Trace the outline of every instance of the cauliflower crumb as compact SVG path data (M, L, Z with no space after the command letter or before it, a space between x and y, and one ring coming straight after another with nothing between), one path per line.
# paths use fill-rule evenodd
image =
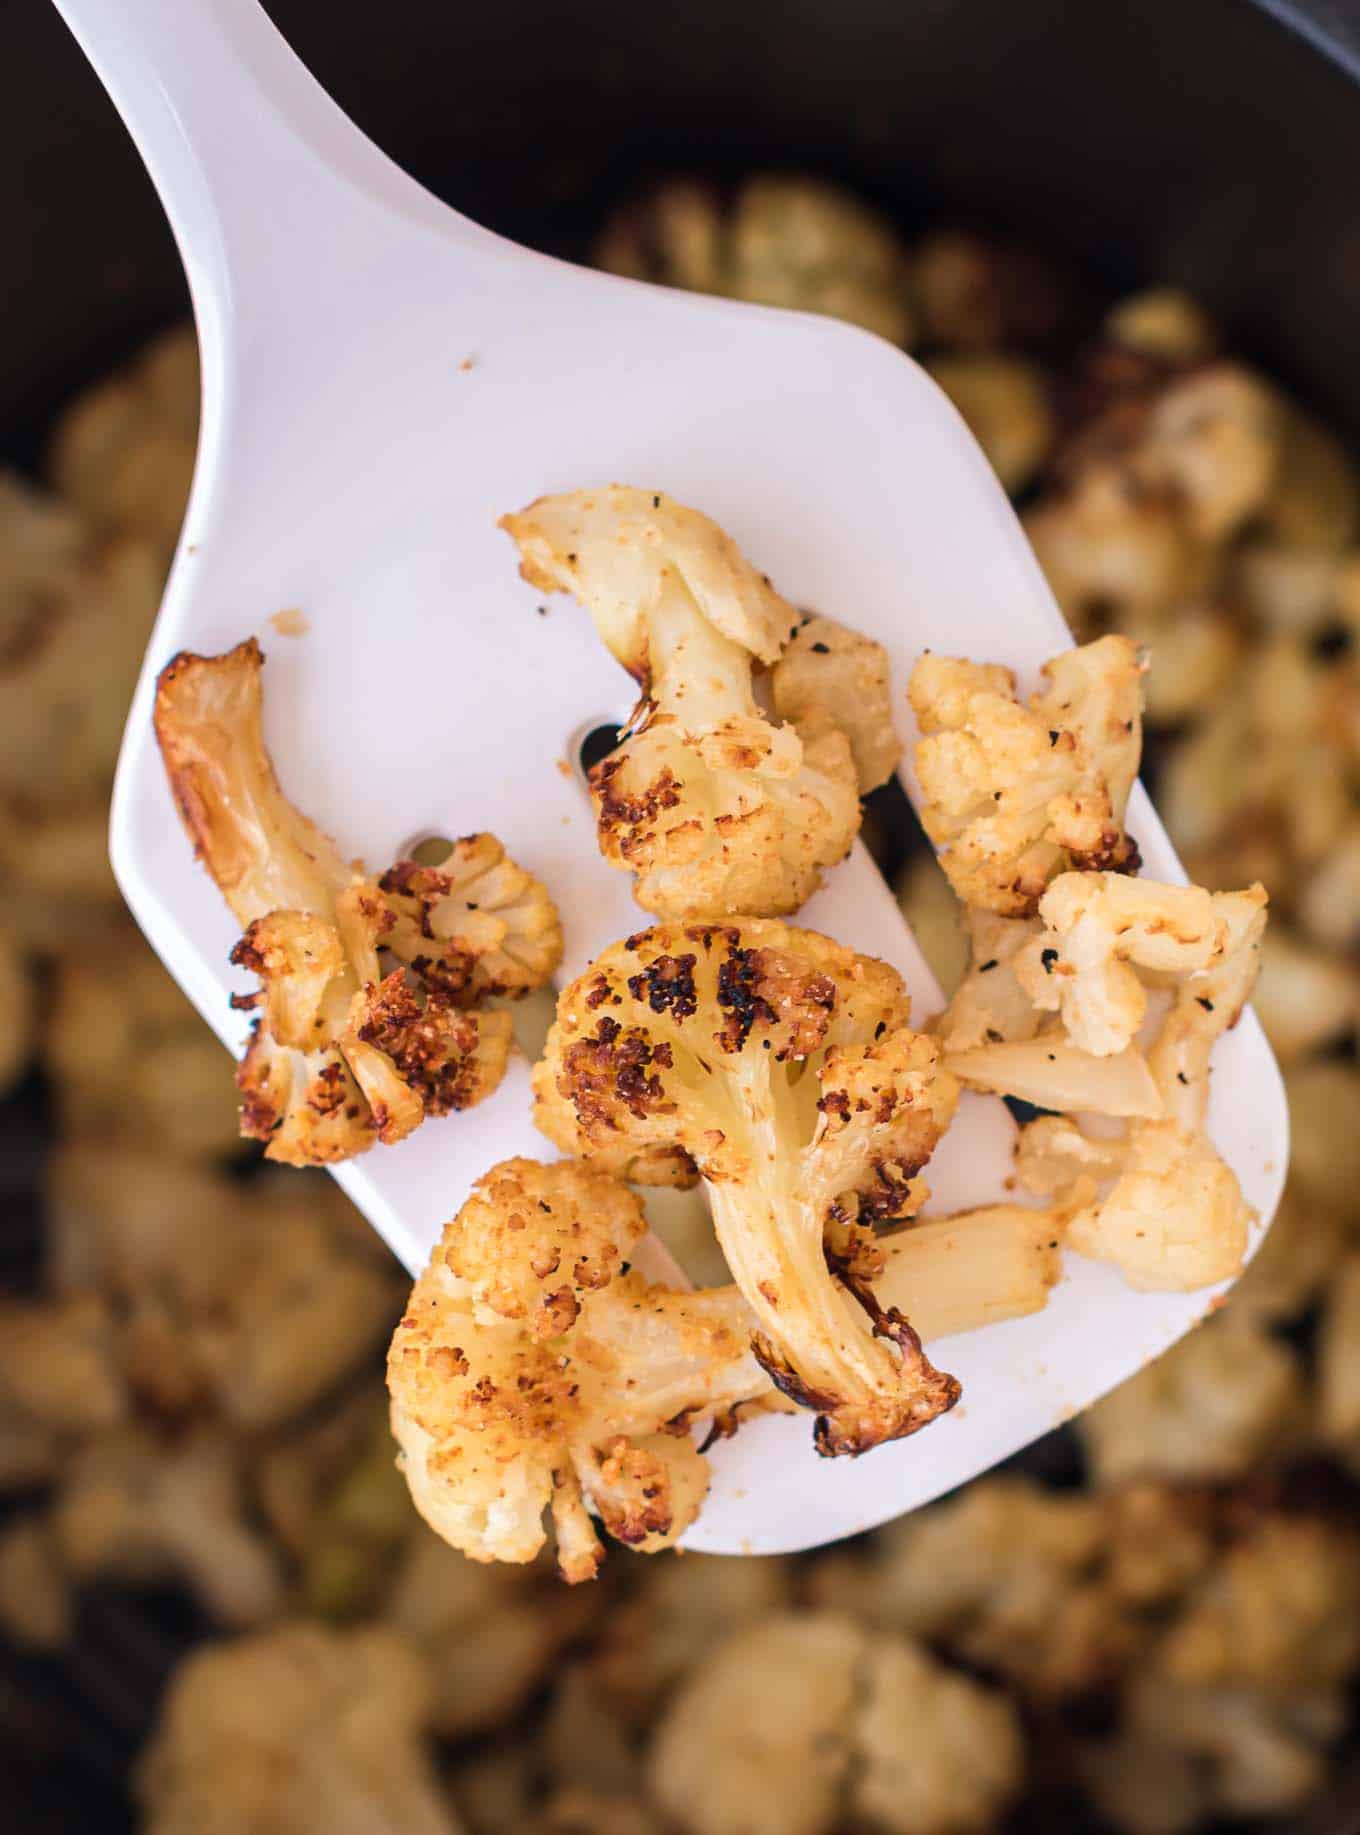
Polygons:
M753 664L777 662L799 617L710 520L662 495L617 486L540 500L500 523L519 546L523 577L541 590L570 592L586 607L611 652L638 680L643 694L619 748L593 767L590 776L602 852L611 865L635 874L635 896L646 911L675 918L792 913L815 891L824 868L844 858L859 827L858 779L849 737L823 714L824 699L841 699L841 684L826 674L808 728L772 724L754 700ZM880 763L857 717L862 755Z
M513 1160L492 1169L445 1231L393 1337L388 1362L393 1427L417 1509L443 1538L478 1561L528 1562L544 1544L543 1510L551 1503L561 1572L571 1582L593 1578L604 1554L583 1501L589 1497L611 1536L650 1552L673 1543L695 1518L707 1487L707 1466L684 1429L694 1417L718 1415L769 1390L748 1345L749 1317L735 1288L680 1294L649 1285L625 1260L646 1229L641 1207L629 1191L586 1166Z
M1137 771L1141 742L1141 666L1136 648L1127 638L1111 636L1054 658L1045 668L1042 688L1023 706L1009 670L927 654L917 663L909 694L923 734L915 753L925 803L921 819L963 903L1014 917L1033 914L1049 881L1068 866L1136 871L1138 850L1123 828L1124 808Z

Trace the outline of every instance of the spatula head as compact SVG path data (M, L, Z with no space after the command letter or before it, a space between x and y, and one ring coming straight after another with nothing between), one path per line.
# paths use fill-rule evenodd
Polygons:
M1028 688L1044 660L1072 642L1005 498L953 408L917 365L874 337L834 323L678 295L591 274L463 233L440 237L358 197L325 246L314 292L275 301L266 331L221 314L207 327L201 459L184 535L129 727L115 802L112 851L120 882L144 930L227 1046L239 1052L245 1026L227 996L246 985L227 964L236 929L217 891L192 859L165 784L149 721L153 673L178 649L220 652L255 631L265 644L267 733L285 790L353 855L386 864L421 836L489 830L556 895L566 931L565 981L605 944L643 924L625 878L601 862L578 756L583 735L628 713L632 688L578 607L527 588L496 518L543 493L622 481L663 491L715 518L791 600L873 635L889 650L902 741L911 744L906 679L924 648L1010 664ZM715 1486L688 1544L705 1550L761 1552L809 1547L880 1522L959 1484L1079 1410L1167 1347L1214 1303L1213 1295L1135 1294L1109 1269L1072 1259L1045 1312L930 1346L934 1361L961 1377L965 1401L927 1433L855 1461L817 1459L806 1417L759 1420L714 1450ZM342 1168L336 1176L410 1269L415 1270L477 1176L508 1153L551 1154L530 1123L527 1066L516 1065L491 1101ZM1250 1011L1216 1052L1210 1130L1263 1219L1273 1213L1286 1171L1286 1119L1280 1078ZM918 1021L939 1005L938 991L887 891L860 848L797 919L895 963L911 986ZM999 1100L970 1096L930 1170L936 1211L999 1200L1008 1174L1013 1125ZM1140 790L1128 817L1151 878L1182 877L1162 828Z

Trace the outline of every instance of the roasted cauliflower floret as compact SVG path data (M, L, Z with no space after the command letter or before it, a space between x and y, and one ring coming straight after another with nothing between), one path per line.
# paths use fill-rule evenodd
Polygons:
M8 1300L0 1304L0 1492L22 1489L60 1475L73 1442L121 1423L128 1416L129 1400L113 1311L97 1292L88 1291L54 1299Z
M755 1353L786 1395L817 1412L816 1441L822 1453L855 1453L916 1430L953 1405L959 1385L930 1366L907 1319L875 1301L872 1280L880 1265L871 1226L912 1216L925 1196L918 1175L953 1113L956 1085L938 1069L936 1046L908 1028L908 1000L896 971L815 934L758 919L735 927L662 925L610 947L562 996L545 1058L535 1071L538 1124L566 1151L610 1160L679 1148L704 1175L719 1243L758 1324Z
M753 302L824 314L863 326L901 345L912 338L906 253L892 225L856 195L814 177L768 173L745 179L727 206L712 186L686 179L669 179L615 213L600 238L594 255L598 265L615 273Z
M1036 364L1015 355L979 353L935 358L927 363L927 369L955 405L987 457L1005 490L1013 495L1029 483L1052 447L1056 429L1048 379Z
M1068 1113L1042 1117L1023 1130L1017 1160L1017 1174L1028 1189L1048 1196L1085 1189L1085 1197L1068 1224L1067 1241L1077 1252L1115 1263L1133 1287L1190 1291L1240 1273L1252 1216L1236 1177L1204 1134L1212 1046L1236 1023L1255 979L1266 912L1265 892L1258 886L1244 892L1216 895L1209 901L1217 921L1209 965L1182 975L1145 1063L1156 1096L1152 1109L1119 1111L1098 1100L1111 1071L1136 1055L1133 1045L1110 1057L1074 1053L1073 1084L1060 1102L1039 1103ZM1134 1117L1123 1138L1096 1138L1085 1134L1067 1115L1084 1109ZM971 1061L1026 1050L1061 1055L1063 1048L1043 1034L1028 1047L996 1047L949 1057L950 1067L965 1076ZM1174 956L1194 926L1193 913L1179 942L1170 932L1157 945ZM990 1086L1029 1097L1015 1076L999 1076ZM1102 1199L1094 1189L1112 1179Z
M882 645L823 616L802 617L770 674L774 711L807 738L829 728L843 732L850 741L861 795L887 782L899 762L902 750L893 724L888 657Z
M420 1835L459 1835L460 1824L446 1803L424 1736L429 1708L429 1680L417 1655L390 1630L372 1625L344 1633L296 1622L246 1638L211 1644L188 1655L173 1677L150 1742L140 1757L135 1784L149 1835Z
M395 921L383 937L386 949L459 1005L470 1005L489 995L519 997L543 986L560 963L563 944L558 913L542 884L511 860L495 836L483 833L458 839L436 866L403 861L387 871L378 882Z
M855 762L848 735L819 715L806 731L770 721L751 692L753 665L774 663L798 626L798 616L710 520L659 495L618 486L541 500L501 522L520 548L522 575L541 590L570 592L587 608L609 649L639 681L643 695L621 745L590 772L601 848L609 864L634 873L637 902L655 914L677 918L792 913L817 888L822 870L846 854L861 822Z
M253 638L220 658L179 655L158 678L155 727L173 791L196 851L246 931L231 958L260 976L261 992L234 1002L262 1013L238 1073L244 1135L266 1141L266 1156L292 1164L334 1162L363 1151L376 1140L399 1141L426 1117L472 1106L494 1090L504 1071L512 1036L508 1013L467 1011L466 1001L497 983L527 988L540 968L545 976L555 960L554 925L543 889L507 861L491 837L469 838L460 863L486 874L493 901L507 905L505 913L462 932L452 878L447 895L428 879L414 892L401 868L395 880L407 886L398 909L282 793L262 737L262 654ZM384 974L379 955L399 932L405 946L431 949Z
M440 1536L476 1560L529 1561L544 1544L543 1510L551 1503L561 1571L572 1582L593 1577L604 1554L583 1500L590 1498L610 1535L649 1552L670 1544L694 1521L707 1487L707 1467L684 1430L690 1417L722 1413L769 1390L747 1347L749 1316L735 1288L678 1294L647 1283L625 1260L646 1229L641 1207L626 1189L586 1166L513 1160L492 1169L445 1231L391 1341L388 1364L393 1426L416 1507Z
M1039 904L1043 930L1027 944L1016 962L1017 979L1037 1011L1060 1013L1068 1040L1081 1050L1103 1057L1124 1050L1138 1034L1148 1010L1148 983L1138 975L1179 979L1210 975L1239 945L1248 929L1259 935L1264 893L1259 887L1250 892L1213 894L1199 887L1161 884L1106 872L1063 874L1050 885Z
M1141 665L1133 643L1115 635L1055 657L1045 668L1043 685L1026 706L1020 703L1009 670L927 654L913 672L909 694L923 733L915 759L925 802L921 818L963 903L1017 917L1033 913L1050 879L1069 867L1135 872L1138 862L1137 847L1123 829L1124 808L1138 768L1141 743Z

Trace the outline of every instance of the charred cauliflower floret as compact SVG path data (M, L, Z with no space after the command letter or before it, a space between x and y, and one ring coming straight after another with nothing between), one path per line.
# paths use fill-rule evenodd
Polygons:
M266 1141L266 1156L292 1164L329 1163L406 1136L426 1117L472 1106L494 1090L505 1068L512 1036L508 1013L468 1011L470 1001L489 990L524 991L554 967L560 942L547 893L507 859L492 836L472 837L456 845L453 871L398 866L386 878L393 896L341 857L331 840L288 802L278 783L262 735L261 651L253 638L220 658L180 655L160 674L155 709L156 730L174 794L196 851L246 930L231 959L260 977L261 991L234 1003L260 1013L238 1074L244 1135ZM488 913L472 910L475 884L487 892ZM397 959L385 974L380 950Z
M727 205L712 185L672 178L614 213L594 253L597 265L615 273L748 301L818 313L858 324L902 345L912 341L906 252L892 225L856 195L812 177L769 173L747 178Z
M512 861L494 835L483 833L458 839L437 866L402 861L383 875L379 883L394 921L384 936L384 947L459 1005L469 1005L487 995L520 996L543 986L560 963L563 944L558 914L543 885Z
M895 971L816 934L757 919L736 927L661 925L611 947L560 997L557 1022L535 1076L539 1125L564 1150L617 1163L629 1149L639 1156L680 1148L704 1175L720 1245L758 1324L754 1351L784 1393L817 1412L816 1442L823 1454L860 1452L923 1427L958 1400L958 1384L930 1366L906 1317L876 1301L871 1280L881 1267L871 1226L913 1215L925 1195L918 1175L954 1111L955 1082L938 1069L935 1044L908 1029L909 1000Z
M501 522L521 550L521 574L542 591L569 591L587 608L610 651L641 684L642 697L620 747L594 767L590 775L602 852L611 865L635 874L635 894L642 907L665 918L792 913L816 889L823 869L845 856L859 827L858 779L850 738L820 714L806 730L770 721L751 691L754 665L775 663L800 622L797 615L712 521L659 495L618 486L541 500Z
M913 672L909 694L923 733L915 758L925 802L921 819L962 902L1014 917L1033 913L1049 881L1068 867L1136 872L1138 850L1123 828L1124 808L1138 768L1141 743L1141 666L1136 648L1127 638L1110 636L1057 656L1044 669L1043 685L1025 706L1017 698L1013 676L1007 669L927 654Z
M439 1535L477 1561L529 1562L545 1544L544 1511L551 1504L561 1572L571 1582L592 1578L604 1554L585 1504L589 1498L611 1536L649 1552L671 1544L694 1521L707 1487L707 1465L688 1437L687 1423L768 1392L768 1382L747 1347L749 1315L735 1288L681 1294L650 1285L626 1261L647 1227L637 1198L603 1174L583 1166L512 1160L492 1169L444 1233L393 1337L388 1363L393 1429L416 1506Z
M1155 1115L1133 1121L1122 1139L1092 1139L1065 1116L1044 1116L1023 1130L1017 1161L1019 1178L1030 1190L1051 1195L1084 1179L1113 1183L1103 1198L1092 1197L1071 1219L1066 1240L1080 1253L1115 1263L1133 1287L1190 1291L1240 1273L1252 1216L1233 1170L1222 1160L1204 1132L1212 1047L1235 1023L1252 991L1265 921L1265 894L1259 886L1246 892L1217 895L1217 915L1226 923L1212 965L1181 978L1146 1062L1159 1098ZM1127 1053L1111 1058L1085 1057L1090 1066L1117 1064ZM1095 1107L1075 1093L1064 1110Z

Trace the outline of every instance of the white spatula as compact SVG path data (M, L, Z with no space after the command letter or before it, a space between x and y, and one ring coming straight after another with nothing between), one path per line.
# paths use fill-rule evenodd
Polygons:
M581 735L628 712L629 686L580 611L557 599L543 616L495 519L540 494L619 480L663 490L716 518L789 597L874 635L890 649L906 741L905 681L923 647L1010 663L1025 681L1070 639L1005 498L953 408L915 364L875 337L828 321L677 294L586 272L508 244L446 209L369 144L312 80L252 0L57 0L138 144L166 207L188 271L203 351L204 401L198 468L182 538L128 729L115 797L111 846L120 884L148 937L225 1042L238 1051L243 1027L228 1005L233 920L190 854L165 784L149 720L154 672L177 650L223 651L254 628L266 639L268 736L286 789L350 854L387 862L420 835L489 829L556 894L567 930L565 976L642 922L624 878L601 863L577 757ZM774 1551L817 1545L891 1517L960 1483L1077 1411L1165 1348L1203 1314L1211 1295L1135 1295L1109 1269L1073 1261L1046 1312L930 1347L963 1382L965 1403L925 1433L856 1461L817 1459L806 1418L760 1420L714 1451L715 1488L688 1543L703 1550ZM413 1271L482 1171L511 1152L551 1157L529 1120L526 1065L518 1065L492 1100L341 1169L341 1183ZM1216 1056L1211 1131L1263 1219L1273 1213L1285 1174L1286 1120L1279 1075L1250 1012ZM798 920L892 961L908 980L922 1018L939 994L887 890L860 848ZM972 1096L929 1172L937 1210L997 1200L1007 1174L1012 1124L999 1101ZM1181 876L1163 829L1140 791L1129 814L1151 877ZM305 636L275 635L266 620L300 608Z

